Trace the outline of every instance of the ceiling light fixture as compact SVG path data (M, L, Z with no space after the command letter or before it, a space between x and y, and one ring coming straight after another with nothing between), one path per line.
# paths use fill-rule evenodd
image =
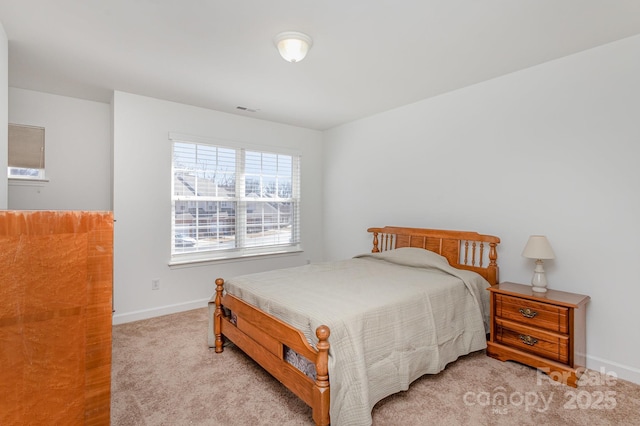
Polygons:
M286 61L294 63L303 60L313 43L311 37L301 32L287 31L288 32L283 32L275 36L274 43L278 49L280 54Z

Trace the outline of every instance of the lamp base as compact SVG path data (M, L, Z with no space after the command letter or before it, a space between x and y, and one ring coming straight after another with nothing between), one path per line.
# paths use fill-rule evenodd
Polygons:
M531 283L533 292L543 293L547 291L547 287L548 283L546 277L543 267L543 262L541 259L537 259L535 268Z

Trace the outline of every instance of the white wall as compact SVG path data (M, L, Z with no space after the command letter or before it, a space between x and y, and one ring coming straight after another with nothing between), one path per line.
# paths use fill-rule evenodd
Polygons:
M7 170L8 160L8 144L7 140L8 124L8 40L2 24L0 22L0 129L3 129L0 132L0 164L4 170ZM8 203L8 198L7 173L0 173L0 209L7 209Z
M114 214L116 219L114 249L114 299L115 309L114 324L192 308L204 306L213 293L215 278L304 264L307 260L318 261L322 258L322 133L315 131L119 92L115 92L113 103L114 147ZM236 140L251 144L292 149L302 153L302 235L303 253L189 267L169 267L171 208L171 149L168 132L176 132L211 138ZM160 290L151 290L152 279L160 279Z
M49 182L36 184L11 181L8 194L8 208L30 210L111 210L110 192L111 182L110 157L111 137L111 123L110 108L109 104L14 88L9 88L9 122L15 124L33 125L45 128L45 174Z
M393 225L473 230L502 237L499 251L502 281L530 282L534 264L520 256L529 234L546 233L556 253L556 259L544 263L551 288L591 295L587 311L587 367L616 372L619 376L640 383L640 337L637 312L640 299L640 280L638 276L638 244L640 237L640 101L640 36L630 38L332 129L325 134L325 257L342 258L370 249L370 239L364 230L370 226Z

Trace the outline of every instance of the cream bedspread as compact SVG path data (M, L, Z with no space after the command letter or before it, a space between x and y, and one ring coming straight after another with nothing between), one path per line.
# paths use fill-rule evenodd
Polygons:
M371 410L378 401L391 394L408 389L411 382L426 373L437 373L460 356L486 347L485 334L488 330L488 282L478 274L450 267L445 258L427 250L404 248L381 253L360 255L353 259L309 265L235 277L225 283L225 290L235 295L301 330L313 346L317 343L315 329L325 323L330 329L329 373L331 388L330 416L332 426L372 424Z

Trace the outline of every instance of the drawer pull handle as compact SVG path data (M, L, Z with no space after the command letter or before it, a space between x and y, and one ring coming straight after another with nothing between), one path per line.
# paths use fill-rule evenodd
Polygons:
M523 343L528 345L531 346L535 345L538 341L538 340L529 335L519 335L519 337Z
M520 308L519 311L524 317L529 318L534 318L537 314L537 312L530 309L531 308L525 308L527 309Z

